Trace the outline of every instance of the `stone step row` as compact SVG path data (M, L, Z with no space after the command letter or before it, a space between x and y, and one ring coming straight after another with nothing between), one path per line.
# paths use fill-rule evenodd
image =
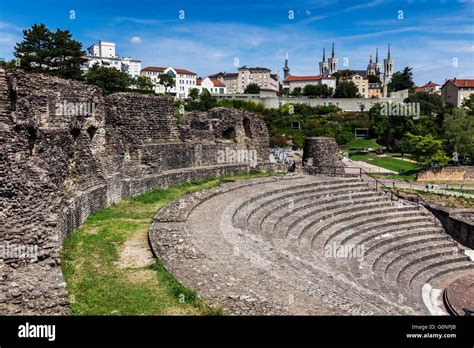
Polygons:
M257 215L254 215L255 219L250 219L247 226L249 230L253 230L259 232L266 239L287 237L290 227L308 217L325 212L335 208L350 207L354 208L358 205L367 204L371 203L375 205L387 204L385 197L376 196L371 192L364 191L356 192L358 191L336 196L328 196L324 198L317 197L316 199L310 198L304 200L293 206L288 207L288 204L270 206L269 209Z
M426 272L413 272L417 264L423 265L432 263L432 255L442 256L448 254L447 259L457 263L457 258L448 257L459 253L455 245L430 215L410 205L398 205L393 203L384 195L375 192L356 181L348 185L331 183L308 187L288 187L276 193L267 193L258 195L245 203L247 209L239 211L239 220L237 224L251 234L259 235L288 255L299 255L306 259L324 260L324 270L334 269L343 274L349 279L364 287L376 287L392 301L399 301L400 297L413 299L422 310L419 291L424 284L425 278L413 280ZM341 253L351 255L360 250L364 252L362 260L352 257L339 259L337 255ZM381 271L375 268L380 259L391 266ZM404 264L399 266L400 254L405 255L417 255L406 259ZM328 250L337 257L325 257L324 251ZM414 288L411 284L417 284L418 288ZM429 253L429 259L423 253Z
M336 179L319 182L302 183L302 184L289 183L282 187L282 185L277 189L255 194L239 205L235 212L233 219L234 226L240 228L245 227L249 217L254 214L254 210L258 208L262 208L276 201L296 199L296 197L303 197L309 194L315 193L328 194L337 192L340 189L349 189L354 187L367 186L356 180L352 179Z

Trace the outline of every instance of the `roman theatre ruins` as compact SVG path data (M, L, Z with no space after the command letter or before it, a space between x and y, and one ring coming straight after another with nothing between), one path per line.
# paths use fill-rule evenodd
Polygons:
M277 176L228 182L216 188L191 194L169 204L157 213L149 231L149 240L153 253L180 282L193 289L210 305L221 306L230 314L401 315L446 314L459 311L474 282L474 263L445 231L435 216L422 206L393 197L356 176L346 175L337 155L337 146L331 138L307 138L305 146L305 172L286 174L286 166L269 161L268 133L264 122L253 114L236 109L214 108L207 112L185 112L186 125L179 124L172 98L120 92L104 97L99 89L82 83L35 74L0 70L0 244L36 248L38 254L33 258L6 252L0 254L0 314L70 314L69 300L61 270L60 248L67 235L73 232L93 212L129 196L134 196L174 184L195 181L206 177L248 172L254 169L279 172ZM241 150L256 153L256 163L221 163L219 153ZM90 114L58 112L58 105L91 105Z

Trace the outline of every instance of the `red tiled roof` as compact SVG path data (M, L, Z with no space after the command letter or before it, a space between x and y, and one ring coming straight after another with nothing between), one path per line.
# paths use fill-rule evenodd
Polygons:
M157 67L150 66L143 68L141 71L159 72L164 72L165 69L166 71L166 68L164 67Z
M431 83L426 84L423 86L421 87L433 87L440 86L439 84L431 82Z
M449 81L456 85L458 87L474 87L474 79L450 79Z
M422 87L416 87L415 90L416 93L420 92L424 92L424 88Z
M163 72L168 68L164 67L156 67L150 66L142 69L141 71L159 72ZM176 72L180 74L197 75L197 74L188 70L184 69L177 68L173 68Z
M197 79L196 81L196 85L200 86L202 82L202 79Z
M175 71L180 74L196 75L198 74L195 73L185 69L175 68L174 69Z
M284 82L299 81L317 81L321 79L326 78L335 79L334 77L328 76L297 76L291 75L284 79Z
M212 79L211 80L211 81L215 87L225 87L225 84L218 80Z

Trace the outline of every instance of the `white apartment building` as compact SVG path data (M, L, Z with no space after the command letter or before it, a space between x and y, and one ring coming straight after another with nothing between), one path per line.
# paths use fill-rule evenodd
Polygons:
M218 80L225 84L227 93L232 94L243 94L248 85L252 83L256 84L263 90L271 90L277 92L279 91L278 74L272 74L270 69L262 67L248 67L244 66L238 69L238 73L217 73L209 76L209 78Z
M83 67L83 71L87 72L93 65L98 64L99 66L110 67L126 73L132 77L136 77L140 75L141 67L141 61L130 57L120 57L116 55L116 47L114 42L98 41L100 42L94 44L87 49L87 55L84 57L88 60Z
M302 91L306 85L326 85L334 91L336 87L336 78L329 76L301 76L291 75L283 80L283 87L288 89L291 94L295 88L299 87Z
M197 86L199 89L201 93L203 89L207 89L211 94L226 94L227 92L226 87L224 83L216 79L211 79L207 77L201 80L197 80Z
M177 98L182 99L188 98L190 88L198 88L196 78L197 74L188 70L184 69L169 67L168 68L162 67L156 67L150 66L141 70L140 75L149 77L154 84L155 88L155 92L159 94L163 94L166 92L173 95ZM164 86L159 83L159 76L163 74L167 74L171 76L175 82L174 87L166 91Z

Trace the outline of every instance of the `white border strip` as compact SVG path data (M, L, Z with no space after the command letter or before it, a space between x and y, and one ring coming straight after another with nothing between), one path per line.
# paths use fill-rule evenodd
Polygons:
M435 289L428 283L424 283L422 290L422 299L429 312L433 315L441 316L448 315L442 308L442 304L440 298L443 290Z

